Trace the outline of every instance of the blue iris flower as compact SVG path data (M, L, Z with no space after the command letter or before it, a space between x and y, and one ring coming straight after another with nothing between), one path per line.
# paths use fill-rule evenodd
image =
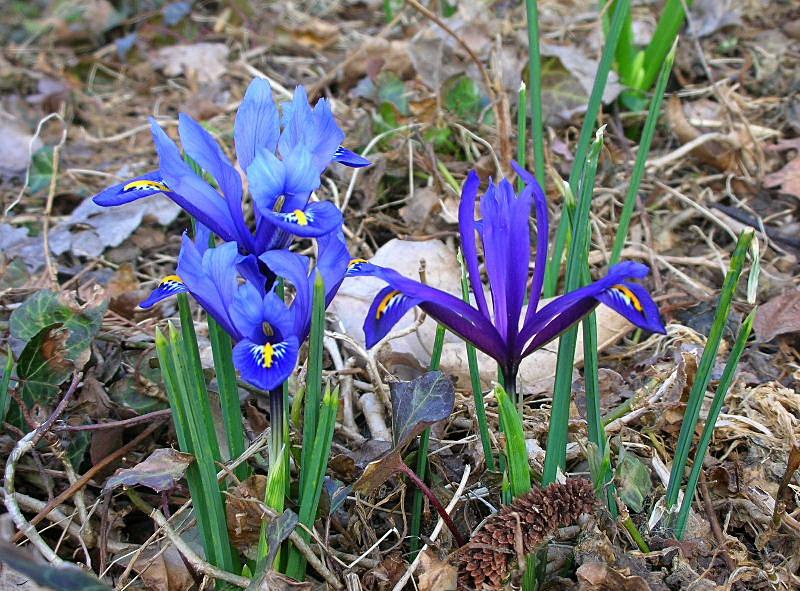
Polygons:
M119 205L162 192L224 241L236 241L242 253L257 256L269 249L284 248L290 244L292 236L319 237L334 230L342 224L341 212L330 202L309 202L310 195L320 186L320 176L333 161L352 167L367 166L369 161L342 147L344 134L337 124L327 100L321 99L313 109L302 86L296 89L293 100L284 106L282 119L274 101L269 82L255 78L248 88L237 114L234 129L235 146L239 167L246 172L256 215L256 227L254 231L246 224L243 212L244 191L241 175L208 131L186 113L179 114L179 134L183 152L203 170L202 176L186 161L180 149L152 118L151 129L159 159L159 169L108 188L94 197L95 203L102 206ZM213 179L215 186L203 177Z
M515 169L527 185L518 196L508 180L490 184L480 202L482 220L475 221L475 209L480 181L477 173L471 171L464 185L459 212L459 223L464 260L476 305L471 305L450 294L405 277L393 270L358 259L351 261L347 276L376 276L388 284L374 299L364 323L367 346L372 348L413 306L418 306L434 319L496 360L507 378L514 378L523 359L565 331L588 314L600 303L605 304L637 326L648 331L664 333L665 329L657 307L645 288L630 280L645 277L650 269L636 262L623 262L613 266L602 279L559 297L539 308L547 256L549 227L547 205L543 191L533 176L515 164ZM527 309L523 317L522 310L528 286L531 257L529 220L533 207L536 211L537 247ZM485 297L480 275L476 231L481 240L492 301L491 309Z
M187 292L229 333L236 344L234 348L234 363L244 380L264 390L272 390L285 381L296 367L300 344L307 338L310 328L314 277L319 273L325 283L326 307L330 303L346 274L350 258L341 229L318 239L318 254L316 265L311 267L309 258L286 250L277 250L264 253L261 258L268 267L293 287L294 297L290 304L285 303L272 289L264 290L263 277L257 277L255 283L246 279L242 270L245 257L239 253L236 242L227 242L213 248L208 247L208 231L200 228L194 241L184 234L176 272L164 279L141 306L149 307L178 293Z

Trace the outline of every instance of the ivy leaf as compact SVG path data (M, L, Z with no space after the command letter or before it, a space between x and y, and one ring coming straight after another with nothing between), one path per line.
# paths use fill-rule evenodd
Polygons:
M66 344L70 336L70 331L60 323L54 323L43 328L30 339L20 355L17 365L17 374L20 384L22 398L28 406L38 403L48 405L58 393L60 385L71 375L75 365L65 356Z
M431 371L410 382L402 382L391 384L393 435L395 448L402 448L425 429L435 423L448 417L453 411L455 400L455 388L452 382L440 371Z
M27 343L44 328L57 323L70 333L64 345L64 358L72 362L78 367L82 367L86 360L84 356L88 351L91 342L100 327L107 303L88 309L77 309L61 301L56 292L49 290L41 290L30 297L10 315L9 327L12 338L18 342Z

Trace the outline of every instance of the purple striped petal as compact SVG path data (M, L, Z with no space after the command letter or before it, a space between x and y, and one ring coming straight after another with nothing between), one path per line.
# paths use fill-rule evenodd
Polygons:
M274 225L296 236L303 237L318 237L329 233L341 226L343 220L341 212L332 202L315 202L310 204L304 209L297 209L284 213L268 212L268 216Z
M475 204L480 181L478 174L473 170L469 174L463 186L459 210L459 230L461 238L463 256L470 283L478 308L486 318L490 318L489 312L480 275L476 241Z
M188 291L181 277L177 275L168 275L161 280L158 285L145 300L140 303L139 308L148 309L166 298Z
M624 281L614 285L596 297L599 301L614 310L636 326L645 330L662 334L666 332L663 321L657 306L645 288L637 284Z
M156 170L144 174L122 183L119 183L107 188L93 197L93 202L99 206L117 206L132 202L155 194L162 193L166 194L170 192L169 188L165 183L160 171Z
M237 112L234 129L234 138L238 161L241 168L246 171L255 158L257 152L262 149L275 153L280 132L280 120L277 108L275 104L269 82L263 79L256 78L249 85L242 102Z
M458 298L448 293L431 287L405 277L393 270L357 260L351 263L347 276L374 276L383 280L391 287L409 298L419 301L418 305L433 318L447 327L450 331L473 344L478 348L502 363L506 363L506 347L501 337L490 321L477 310ZM384 335L392 327L383 327ZM372 321L369 315L365 323Z
M294 370L298 359L299 343L296 337L292 335L284 340L272 343L256 343L247 339L241 341L234 347L233 354L234 364L238 369L243 380L263 390L269 391L275 389L288 379Z

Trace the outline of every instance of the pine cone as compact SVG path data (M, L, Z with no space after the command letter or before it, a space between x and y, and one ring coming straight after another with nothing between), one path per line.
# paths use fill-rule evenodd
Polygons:
M593 484L585 479L572 479L563 484L553 484L545 488L533 490L502 509L487 520L483 528L475 534L467 545L460 551L458 591L480 591L500 589L517 563L518 553L516 538L520 533L523 555L532 553L559 528L574 524L583 512L591 512L596 500Z

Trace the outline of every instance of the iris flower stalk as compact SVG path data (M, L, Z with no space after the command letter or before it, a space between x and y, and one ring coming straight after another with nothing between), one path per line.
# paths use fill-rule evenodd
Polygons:
M475 171L469 174L463 187L459 211L459 228L465 264L475 301L474 305L446 292L405 277L392 269L378 266L362 259L350 261L348 276L376 276L388 284L374 298L365 320L364 329L368 348L377 344L410 309L417 306L438 322L497 361L507 390L516 396L516 379L522 360L557 337L588 314L600 303L605 304L638 327L653 332L665 332L658 308L645 288L630 280L644 278L650 272L646 265L629 261L612 266L606 276L592 283L554 299L539 308L548 251L549 221L545 196L534 176L514 163L514 168L526 185L518 195L507 178L497 183L490 181L480 201L482 220L474 219L480 181ZM528 288L531 257L531 213L534 208L536 213L537 241L532 278ZM491 298L486 298L481 277L476 234L480 239ZM528 294L527 310L522 311Z

